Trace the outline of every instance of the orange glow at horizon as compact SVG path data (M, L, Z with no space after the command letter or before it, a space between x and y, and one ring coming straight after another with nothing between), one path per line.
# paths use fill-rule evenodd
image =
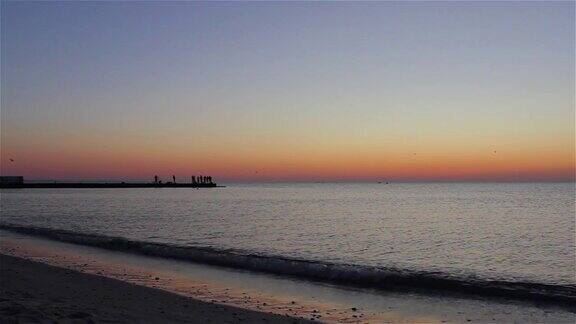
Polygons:
M28 179L71 179L150 180L155 175L188 179L192 175L210 175L221 182L232 181L576 181L574 3L464 3L452 2L398 4L386 2L367 2L352 6L336 2L319 6L299 3L265 4L256 2L243 4L198 2L156 6L139 3L47 3L3 1L0 174L24 176Z
M34 149L10 147L3 152L1 170L3 175L23 175L29 179L150 179L156 174L166 178L174 174L185 182L192 175L205 174L226 181L377 181L381 180L400 181L574 181L576 172L574 150L565 149L570 142L556 142L556 146L548 144L539 147L501 146L483 146L477 143L470 143L468 148L449 145L405 148L401 146L368 146L356 145L349 148L326 145L319 147L306 147L255 145L225 149L221 147L213 151L186 149L185 145L150 149L130 143L111 145L105 148L93 145L81 146L81 140L76 147L69 142L63 147L38 146Z

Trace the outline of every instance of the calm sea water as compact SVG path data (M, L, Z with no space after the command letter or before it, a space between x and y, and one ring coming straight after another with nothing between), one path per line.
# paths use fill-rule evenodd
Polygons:
M389 267L422 271L432 271L483 278L525 281L564 285L576 285L575 234L575 185L570 183L550 184L232 184L225 188L196 190L185 189L30 189L1 191L1 224L31 226L121 237L139 241L164 243L182 246L209 247L268 256L277 256L352 265Z

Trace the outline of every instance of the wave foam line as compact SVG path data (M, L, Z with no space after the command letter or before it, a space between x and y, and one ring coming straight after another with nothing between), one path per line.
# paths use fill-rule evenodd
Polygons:
M0 224L0 229L71 243L113 250L166 258L170 258L226 267L296 277L304 279L385 290L424 291L430 293L451 292L483 296L492 296L558 304L576 311L576 285L558 285L530 282L518 282L498 280L487 280L470 277L455 277L447 274L379 267L331 263L273 256L265 256L204 247L188 247L175 245L136 241L123 238L92 234L86 234L63 230Z

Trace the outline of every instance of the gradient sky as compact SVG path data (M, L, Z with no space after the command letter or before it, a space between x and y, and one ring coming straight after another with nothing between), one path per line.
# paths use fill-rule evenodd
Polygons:
M1 173L35 179L151 179L153 175L187 177L192 174L210 174L222 181L332 180L453 181L573 181L575 176L575 2L328 2L233 2L1 2Z

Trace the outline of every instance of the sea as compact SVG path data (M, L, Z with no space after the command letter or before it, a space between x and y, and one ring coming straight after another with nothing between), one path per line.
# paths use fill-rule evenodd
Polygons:
M406 288L444 289L531 298L535 297L572 302L576 300L575 183L232 183L220 188L50 189L5 189L0 192L1 211L0 228L63 241L152 256L164 257L313 280L334 282L342 285L365 286L375 289Z

